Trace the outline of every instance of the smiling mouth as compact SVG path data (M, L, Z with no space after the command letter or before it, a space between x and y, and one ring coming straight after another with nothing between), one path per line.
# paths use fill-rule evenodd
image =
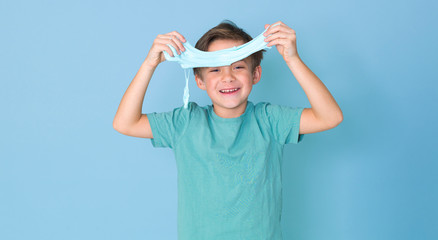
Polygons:
M232 89L227 89L219 90L219 92L228 94L231 93L238 91L240 88L236 88Z

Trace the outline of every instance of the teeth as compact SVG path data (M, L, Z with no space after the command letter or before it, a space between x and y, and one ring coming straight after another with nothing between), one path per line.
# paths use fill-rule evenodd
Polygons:
M220 90L220 92L224 93L233 92L239 90L236 88L234 89L224 90Z

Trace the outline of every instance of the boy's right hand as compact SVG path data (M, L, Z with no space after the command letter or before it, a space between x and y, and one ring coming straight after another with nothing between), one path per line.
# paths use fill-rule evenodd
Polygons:
M154 68L158 66L162 62L166 60L163 51L166 51L170 56L174 57L173 53L171 49L167 44L170 44L177 50L178 54L181 54L181 51L185 51L185 49L181 42L186 42L186 40L181 34L176 31L171 32L163 35L158 35L154 41L150 50L145 60L146 64Z

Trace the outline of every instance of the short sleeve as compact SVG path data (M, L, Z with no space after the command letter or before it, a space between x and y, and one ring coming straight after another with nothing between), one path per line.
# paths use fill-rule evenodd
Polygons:
M276 105L266 103L264 106L264 112L266 115L267 120L270 127L273 135L276 140L281 144L285 144L292 143L296 144L302 141L304 135L299 133L301 115L304 108L300 107L292 107Z
M157 113L155 112L147 114L153 136L151 140L153 147L165 147L174 148L187 126L190 114L191 104L189 103L189 108L180 107L168 112Z

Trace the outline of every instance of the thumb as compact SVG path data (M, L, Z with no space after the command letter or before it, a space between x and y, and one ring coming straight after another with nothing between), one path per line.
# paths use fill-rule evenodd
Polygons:
M265 27L266 30L270 25L269 24L265 24L264 28Z

